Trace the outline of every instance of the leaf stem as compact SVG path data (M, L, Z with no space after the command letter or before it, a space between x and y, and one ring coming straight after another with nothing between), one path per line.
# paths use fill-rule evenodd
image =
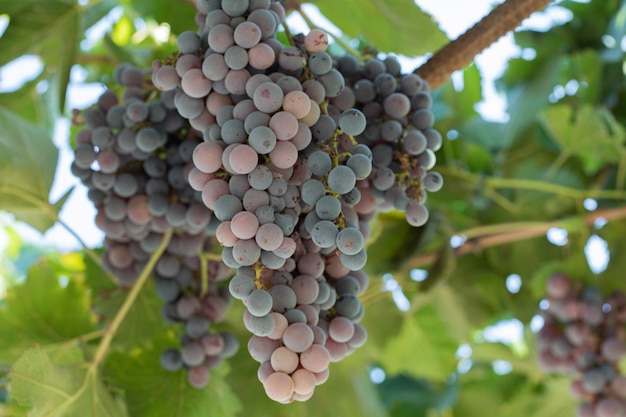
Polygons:
M105 334L98 347L94 355L94 358L90 365L91 368L96 368L103 360L107 352L114 337L144 285L147 281L153 269L170 242L173 232L172 229L165 234L161 243L155 252L151 256L148 262L142 271L132 289L111 323L106 330Z
M424 64L413 72L428 82L433 89L444 83L454 71L461 70L472 62L476 56L507 33L519 26L524 19L534 12L541 10L553 0L508 0L494 9L490 13L457 39L449 43L437 52Z

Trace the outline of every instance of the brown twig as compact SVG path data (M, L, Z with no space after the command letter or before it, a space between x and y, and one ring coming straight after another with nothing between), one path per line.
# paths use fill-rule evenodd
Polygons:
M500 245L519 241L545 235L548 230L553 227L562 227L572 221L572 219L566 219L565 221L549 222L541 224L536 223L529 226L519 224L522 228L514 229L515 224L511 222L511 230L500 233L487 234L468 239L465 243L454 250L455 257L459 257L463 255L478 252L488 248ZM618 208L593 211L580 220L588 225L592 225L596 220L602 218L608 221L626 218L626 205ZM439 250L421 255L413 259L408 266L410 268L416 268L434 263L439 257ZM462 236L463 232L456 233Z
M433 90L445 82L453 72L464 68L472 62L476 56L507 33L518 27L524 19L534 12L541 10L554 0L509 0L494 9L490 13L462 35L439 50L424 64L413 72L428 82Z

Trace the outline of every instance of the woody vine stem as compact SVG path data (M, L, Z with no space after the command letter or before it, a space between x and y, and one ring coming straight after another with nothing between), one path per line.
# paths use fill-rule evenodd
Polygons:
M542 10L553 0L508 0L494 9L486 16L457 39L449 43L433 55L425 64L413 71L428 82L433 90L447 80L454 71L461 70L471 63L478 54L509 32L518 27L522 21L533 13Z

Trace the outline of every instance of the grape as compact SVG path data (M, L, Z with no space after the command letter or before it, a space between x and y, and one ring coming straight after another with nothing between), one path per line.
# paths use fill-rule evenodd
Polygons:
M428 192L434 192L438 191L442 188L443 184L443 179L440 173L434 172L430 172L426 174L423 180L424 186Z
M209 330L209 323L204 317L196 316L198 317L193 317L188 320L185 325L185 330L188 335L194 339L199 338L206 334Z
M253 316L260 317L264 316L268 314L272 308L272 297L267 291L261 290L255 290L245 299L245 303L248 310Z
M592 369L584 372L582 382L583 386L587 392L594 393L598 393L602 391L604 387L607 382L606 378L602 370L598 369Z
M207 368L203 366L194 366L196 367L191 367L188 371L187 377L188 381L192 387L200 389L205 387L209 383L210 379L210 374Z
M323 51L319 51L313 53L309 55L308 64L309 68L314 75L321 75L325 74L331 70L333 62L332 57L327 53Z
M304 395L313 393L314 389L317 384L317 380L315 374L303 368L299 368L291 376L294 383L294 393Z
M293 114L286 111L279 111L270 118L269 127L273 130L276 135L277 140L286 141L294 137L298 131L299 127L299 123L297 119Z
M623 417L626 413L626 408L623 402L616 398L606 397L598 400L598 401L595 405L595 415L598 417Z
M333 220L339 216L341 212L341 204L337 198L329 195L325 195L319 198L315 204L315 211L318 217L322 220Z
M248 297L255 289L255 285L254 280L248 277L243 275L237 274L230 280L229 285L229 291L232 296L238 299L242 300Z
M212 85L212 81L211 81L205 77L201 69L197 68L193 68L183 74L181 81L182 90L190 97L195 98L201 98L206 96L211 91Z
M291 350L298 353L303 352L310 348L313 342L313 331L309 327L309 326L303 323L293 323L289 325L285 331L282 339L285 346Z
M345 134L356 136L360 134L365 130L366 124L366 119L362 112L356 109L349 109L344 111L341 115L339 119L339 127Z
M181 354L179 350L175 348L169 348L162 352L160 359L160 363L163 368L168 371L173 372L177 371L183 366Z
M275 318L270 314L261 317L251 316L248 321L246 328L254 335L264 337L270 335L274 331L275 327Z
M274 401L283 402L288 401L294 393L295 389L294 383L290 376L281 372L275 372L268 376L263 385L267 396Z
M330 189L338 194L346 194L354 188L356 184L356 177L353 171L346 166L340 165L335 167L329 172L328 177L328 185Z
M256 217L253 213L246 211L241 211L233 216L231 223L231 229L233 233L237 238L242 239L250 239L254 237L259 227L258 219Z
M283 241L284 237L283 233L281 228L275 224L271 223L267 223L260 226L256 232L255 239L259 247L264 250L269 251L273 251L279 248Z
M610 338L603 341L601 347L601 352L604 357L608 360L612 362L616 362L620 360L626 353L626 347L622 341L618 339L614 338Z
M291 285L291 288L295 294L297 301L297 305L306 305L314 303L317 298L319 294L319 285L317 281L313 277L306 275L301 275L296 277L295 277Z
M244 266L249 266L254 264L258 260L260 256L261 250L254 240L247 239L249 240L238 240L233 247L232 254L235 260L240 264Z
M407 207L405 212L407 221L410 225L417 227L424 225L428 219L429 215L428 210L423 205L416 203L412 203Z
M206 356L202 347L199 343L193 342L187 344L182 347L182 353L181 355L183 363L188 366L193 367L202 364Z
M291 46L283 47L278 56L278 60L279 66L283 69L287 71L296 73L302 70L306 62L306 60L302 52L298 48Z
M273 369L277 372L283 372L287 374L290 374L296 370L299 364L299 358L298 354L288 349L287 347L281 346L276 349L272 354L270 360L271 365Z
M300 358L300 362L303 368L313 373L320 373L325 371L328 367L330 363L330 354L328 350L323 346L318 344L312 344L308 349L301 353Z
M256 336L252 336L249 340L248 345L248 349L251 356L256 362L262 363L270 361L271 355L280 345L280 343L278 340L270 339L266 337Z
M214 52L223 53L231 46L235 44L234 37L234 30L229 26L225 24L218 24L212 28L209 32L208 37L208 42L209 46Z
M270 198L267 192L265 191L253 189L249 189L244 195L243 200L243 206L247 211L251 212L255 212L257 208L266 206L270 203Z
M548 281L546 285L546 289L549 296L556 298L563 298L569 293L570 289L570 282L568 277L562 274L554 274Z
M330 221L326 220L321 220L315 224L311 230L311 238L315 244L322 248L328 248L334 246L335 244L338 233L338 229L336 225Z
M329 336L334 340L340 343L344 343L349 341L354 335L355 331L353 322L348 318L339 316L332 319L329 324Z
M328 38L325 32L319 29L313 29L305 36L304 43L305 47L307 51L312 52L325 51L328 46Z
M365 243L363 236L359 230L354 228L349 227L342 230L337 234L336 241L337 248L340 250L342 254L349 255L355 255L360 252L363 248Z
M270 82L265 82L259 86L254 92L253 101L258 110L267 113L273 113L281 108L284 97L284 95L281 89L277 84Z
M332 161L329 155L322 151L315 151L308 156L307 161L307 166L312 173L319 176L324 176L328 174L332 168Z
M291 168L296 162L298 158L298 151L296 147L291 142L285 141L278 141L273 150L269 154L270 160L275 167L284 169Z
M236 44L243 48L249 49L253 47L258 44L262 37L262 32L260 27L252 21L247 21L237 25L234 31L234 40Z
M259 43L248 50L248 57L249 65L253 68L259 70L263 70L268 68L275 62L276 56L274 50L269 46L265 43Z

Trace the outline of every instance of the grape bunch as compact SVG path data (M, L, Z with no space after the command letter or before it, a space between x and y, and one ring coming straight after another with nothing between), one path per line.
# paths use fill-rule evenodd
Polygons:
M213 251L215 244L213 236L218 220L202 202L200 193L189 186L187 178L194 149L201 141L175 109L173 92L159 93L150 82L151 74L124 63L114 73L116 82L124 88L121 98L111 89L103 93L95 106L77 115L74 122L85 125L75 136L76 147L72 171L88 188L88 196L97 208L96 224L105 232L103 266L124 286L132 286L151 256L161 245L165 233L173 230L173 236L156 264L153 274L157 294L164 302L163 315L166 320L184 323L186 333L182 341L182 354L176 349L165 351L162 360L165 369L175 370L183 366L189 369L188 377L193 386L204 386L209 380L208 369L234 353L238 344L229 333L208 333L209 324L222 321L231 298L225 289L220 289L217 284L231 275L231 270L218 260L207 260L200 255ZM201 356L196 347L201 343L204 348Z
M359 109L367 118L367 126L362 134L356 137L357 141L371 149L373 169L366 181L359 184L361 202L354 207L358 213L364 215L394 209L405 212L407 222L414 227L424 225L428 218L428 210L424 205L428 192L437 192L443 185L443 178L438 172L427 172L434 167L436 160L435 152L442 148L441 134L433 128L434 116L431 110L432 100L428 84L414 73L402 74L398 61L392 57L381 59L373 58L360 65L354 57L347 55L337 59L336 67L346 79L346 86L338 96L330 99L327 112L336 114L352 107Z
M573 397L582 402L577 409L578 417L626 417L626 376L621 374L618 365L620 359L626 354L625 335L623 326L626 319L626 295L620 291L615 291L605 298L598 290L592 287L586 287L571 281L565 274L555 274L547 282L548 307L541 312L545 320L544 327L536 334L539 351L539 365L546 371L577 375L571 384L570 391Z

